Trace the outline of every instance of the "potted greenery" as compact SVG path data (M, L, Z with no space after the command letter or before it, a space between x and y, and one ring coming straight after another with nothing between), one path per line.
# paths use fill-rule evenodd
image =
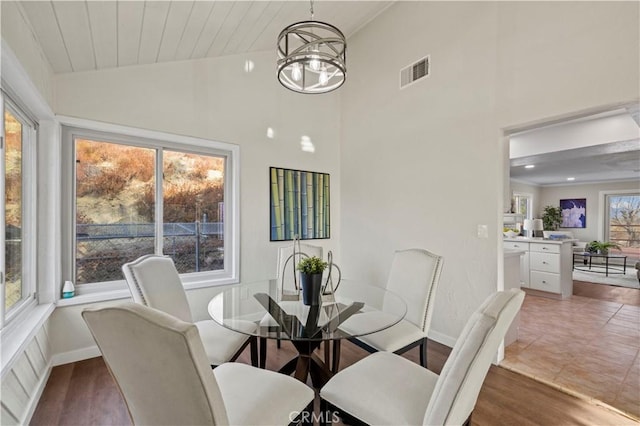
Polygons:
M304 305L319 305L320 301L320 296L322 285L322 279L323 273L328 264L318 257L315 256L304 258L298 263L297 268L300 272L300 280L302 291Z
M592 241L585 246L586 251L590 253L595 253L605 255L609 254L609 249L614 248L620 250L620 246L614 243L608 242Z
M542 218L543 222L543 226L544 230L553 231L558 229L562 222L562 213L560 207L556 207L549 205L544 207Z

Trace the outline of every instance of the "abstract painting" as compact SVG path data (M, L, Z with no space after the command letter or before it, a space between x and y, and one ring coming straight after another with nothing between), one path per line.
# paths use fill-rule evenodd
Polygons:
M562 222L560 226L562 228L586 228L586 199L582 198L583 199L566 199L560 200L560 206L562 217Z
M302 240L307 239L323 239L330 238L330 174L270 167L270 241L277 241L292 240L296 237Z

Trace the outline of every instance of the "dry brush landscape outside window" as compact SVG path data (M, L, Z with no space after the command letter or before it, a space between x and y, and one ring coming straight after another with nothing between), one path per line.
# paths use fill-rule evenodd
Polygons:
M76 280L77 284L122 280L121 265L143 255L153 253L157 236L155 223L156 201L155 149L81 139L76 139ZM223 157L164 150L163 155L162 207L163 211L163 252L173 258L180 273L217 270L223 268L223 245L224 161Z
M22 175L22 124L9 111L5 110L4 118L5 140L5 250L6 285L5 290L5 307L7 311L17 303L22 297Z

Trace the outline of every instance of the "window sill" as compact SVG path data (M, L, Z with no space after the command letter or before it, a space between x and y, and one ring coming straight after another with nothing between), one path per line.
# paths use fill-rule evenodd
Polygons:
M27 309L11 321L11 324L2 330L1 339L1 362L0 373L2 377L11 369L14 363L24 351L33 338L40 330L55 308L53 303L36 305L32 308Z
M122 299L131 299L131 292L127 289L122 289L120 290L105 291L99 292L94 292L78 295L70 298L62 299L62 298L57 301L57 307L63 307L94 303Z
M125 287L117 289L101 291L89 292L65 299L59 299L57 302L57 307L63 307L95 303L121 299L131 299L131 294L129 289ZM185 291L193 290L202 288L224 286L238 283L239 280L232 278L220 279L213 281L210 279L188 281L183 283Z

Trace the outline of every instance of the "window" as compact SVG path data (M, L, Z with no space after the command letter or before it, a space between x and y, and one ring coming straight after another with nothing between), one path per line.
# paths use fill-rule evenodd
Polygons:
M526 219L533 219L532 204L532 194L514 193L512 203L513 201L513 212L518 214L522 214Z
M35 300L32 261L34 257L31 251L34 246L33 237L34 224L25 219L33 216L33 204L30 198L36 193L31 184L34 180L35 168L32 163L34 157L32 153L36 138L36 126L18 106L5 96L2 103L3 119L2 167L3 175L1 189L3 202L2 207L3 234L2 255L2 275L4 282L2 297L2 324L9 320L29 302Z
M612 242L620 246L623 253L637 257L640 253L640 192L631 193L609 193L605 195L605 213L604 240Z
M174 138L178 141L186 138L162 134L166 140L66 127L63 132L64 156L73 159L72 176L68 176L71 196L64 202L70 213L69 229L65 246L72 255L66 263L64 275L75 282L78 293L104 290L110 288L106 283L123 282L121 265L146 254L164 254L172 257L180 274L191 274L193 279L184 281L207 281L210 285L217 280L235 279L237 273L233 224L236 197L231 190L234 179L229 169L237 155L231 150L220 149L230 145L207 141L203 143L185 144L169 140Z

